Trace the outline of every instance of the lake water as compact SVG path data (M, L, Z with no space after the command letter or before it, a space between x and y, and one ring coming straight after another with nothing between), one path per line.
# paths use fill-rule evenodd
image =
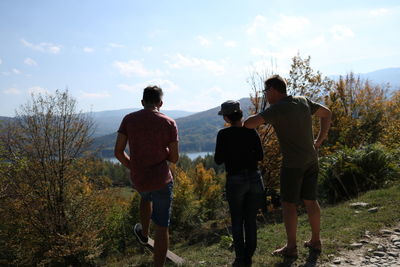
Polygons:
M196 159L198 157L205 157L206 155L213 154L213 152L194 152L192 153L183 153L181 154L185 154L192 160Z
M213 152L193 152L189 153L181 153L182 155L184 154L186 155L192 160L196 159L198 157L204 157L209 154L213 154ZM112 158L103 158L106 160L110 161L114 163L119 163L119 161L114 157Z

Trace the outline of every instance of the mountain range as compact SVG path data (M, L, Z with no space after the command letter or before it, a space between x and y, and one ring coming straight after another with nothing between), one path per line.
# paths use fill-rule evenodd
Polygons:
M179 118L175 120L177 124L179 132L179 137L180 139L179 144L181 152L191 152L210 151L214 151L215 147L215 141L218 130L224 127L224 121L222 117L217 114L220 108L219 106L211 109L193 114L185 117ZM103 157L112 157L116 136L116 132L95 138L94 144L95 148L101 146L101 153ZM248 116L251 103L250 98L244 98L239 101L245 117Z
M385 85L389 84L390 86L389 90L391 91L398 90L400 89L400 68L384 68L386 69L382 69L367 73L360 73L355 75L359 77L364 80L368 80L367 79L375 84L381 85ZM340 75L332 75L328 78L334 79L338 79Z
M98 137L106 135L111 133L116 132L122 120L125 115L135 111L139 111L139 108L131 108L133 109L128 109L112 110L96 112L86 113L92 117L94 122L96 126L94 137ZM191 112L179 110L164 110L164 114L174 119L176 119L194 114L194 112Z
M178 125L180 141L180 150L183 152L213 151L215 147L215 140L218 130L224 127L224 121L218 114L219 106L211 109L197 113L178 110L160 110L165 114L175 119ZM101 147L101 153L103 157L113 157L113 149L116 136L116 132L122 119L127 114L139 110L137 107L130 109L125 109L86 113L92 117L96 126L94 137L94 147ZM391 84L390 90L400 90L400 68L387 68L368 73L357 74L363 79L367 79L376 84ZM249 108L251 105L249 98L243 98L240 101L245 118L248 114ZM11 117L4 117L0 116L0 121L6 121L12 119ZM336 79L340 75L334 75L329 78Z

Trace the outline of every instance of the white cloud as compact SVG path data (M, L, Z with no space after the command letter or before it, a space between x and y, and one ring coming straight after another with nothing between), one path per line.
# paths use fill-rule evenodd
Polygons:
M145 88L150 85L156 85L162 88L164 92L175 92L180 90L180 87L173 82L169 80L161 79L156 79L154 80L150 80L145 82L133 84L134 85L123 84L119 84L117 85L121 90L126 91L133 93L135 93L142 92L144 88Z
M157 85L163 89L163 91L168 92L175 92L180 90L180 87L173 82L169 80L155 80L152 82L156 85Z
M94 52L94 49L89 47L84 47L83 50L85 53L90 53Z
M144 46L142 47L143 51L147 52L151 52L153 48L150 46Z
M250 65L244 67L244 72L249 73L247 74L252 75L254 73L258 73L264 76L269 76L274 74L278 74L283 75L287 74L289 69L282 66L278 64L279 60L287 62L288 60L287 54L284 53L286 52L279 52L275 53L269 53L272 55L258 61L254 62Z
M207 47L211 45L211 41L208 39L202 36L197 36L196 38L198 42L199 42L201 46Z
M292 37L298 35L302 33L310 23L309 19L305 17L295 16L288 16L280 15L278 20L274 23L272 25L271 29L267 28L267 37L272 41L278 41L284 38Z
M28 57L28 58L25 59L24 62L26 65L33 66L37 66L37 62L34 60Z
M36 86L29 88L28 91L29 94L49 94L51 93L47 90L39 86Z
M0 58L0 64L2 64L2 60Z
M195 98L191 98L189 101L186 99L182 99L178 100L178 103L173 104L167 103L169 109L194 110L202 111L219 106L223 102L230 99L233 100L237 100L243 97L243 96L240 92L232 90L228 90L224 89L218 85L214 85L207 88L197 93ZM220 122L223 123L223 121Z
M248 34L252 34L256 33L256 31L260 28L265 27L267 20L264 16L258 15L254 18L254 19L252 23L248 28L247 31Z
M327 42L326 41L326 40L324 35L321 35L316 37L312 39L311 38L310 45L313 46L319 46Z
M138 91L143 90L146 86L147 85L143 86L143 83L139 83L141 84L130 85L124 84L119 84L116 86L122 90L130 92L140 92Z
M13 68L12 71L14 74L19 74L22 72L20 70Z
M42 42L38 44L34 44L29 42L24 39L21 39L22 44L25 46L37 51L50 53L54 54L58 54L59 53L61 49L61 45L56 45L51 43L43 42Z
M232 47L232 48L237 46L237 43L234 41L227 41L223 44L227 47Z
M9 88L5 90L3 90L3 93L9 95L18 95L22 93L21 90L18 89L14 87L10 88Z
M270 59L270 58L275 59L286 59L296 55L297 51L297 48L291 47L283 47L278 50L273 50L275 51L257 48L251 48L250 51L252 55L259 57L264 57Z
M170 66L170 67L178 69L186 67L205 69L211 72L216 75L221 75L225 73L225 68L223 64L215 61L200 58L192 57L187 57L182 55L178 53L177 55L172 58L172 63L168 61L165 62Z
M129 77L130 76L135 75L143 77L154 75L160 76L164 74L159 70L152 71L145 68L140 61L136 60L131 60L127 62L117 61L115 61L113 65L115 67L119 70L121 74Z
M370 15L374 17L383 16L388 15L390 12L391 11L385 8L378 8L380 9L375 9L370 11L369 14Z
M334 25L333 27L332 25L331 32L332 34L334 39L337 40L342 40L348 37L353 37L354 35L353 31L348 27L343 25Z
M110 43L107 45L113 48L121 48L126 47L124 45L116 43Z
M110 95L109 93L105 91L96 93L92 93L81 91L80 94L80 98L84 98L95 99L107 98L111 96Z
M306 17L302 16L292 16L278 15L273 19L258 15L253 20L250 26L246 29L252 42L269 48L274 47L277 49L290 45L294 46L298 46L299 41L308 38L307 34L311 24L310 20Z

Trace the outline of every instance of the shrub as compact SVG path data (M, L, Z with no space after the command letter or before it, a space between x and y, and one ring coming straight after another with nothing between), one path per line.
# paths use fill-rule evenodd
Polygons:
M375 144L366 146L360 149L353 149L346 148L328 156L322 159L320 163L321 170L320 175L319 191L323 201L330 203L334 203L355 197L360 193L370 190L384 187L394 180L399 177L399 172L398 159L389 151L380 145Z

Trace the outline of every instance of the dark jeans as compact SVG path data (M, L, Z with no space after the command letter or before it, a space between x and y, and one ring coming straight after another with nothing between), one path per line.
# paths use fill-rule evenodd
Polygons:
M227 175L226 190L226 195L229 205L231 216L233 238L236 257L236 260L246 262L250 261L255 251L257 243L257 231L256 220L257 210L261 207L264 202L264 188L261 175L259 171L243 171L241 174Z

